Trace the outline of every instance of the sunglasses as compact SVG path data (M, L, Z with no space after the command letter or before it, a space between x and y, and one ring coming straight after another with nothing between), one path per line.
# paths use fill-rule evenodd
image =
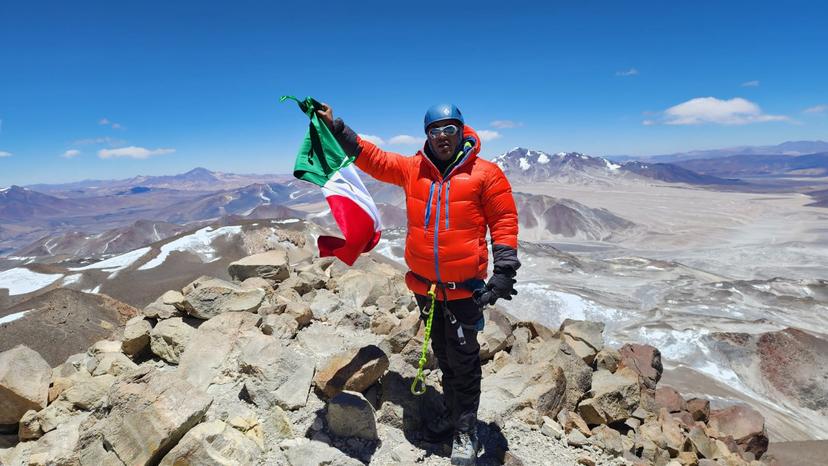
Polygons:
M456 125L449 125L442 127L435 127L428 130L428 136L433 139L435 139L444 134L448 136L452 136L458 133L459 129Z

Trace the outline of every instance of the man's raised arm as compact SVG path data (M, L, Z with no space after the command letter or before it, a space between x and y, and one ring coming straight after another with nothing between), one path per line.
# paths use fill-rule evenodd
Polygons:
M408 171L407 166L410 162L410 158L396 153L384 151L372 143L360 137L339 118L334 120L332 109L327 104L323 104L323 109L318 111L319 116L328 124L333 134L347 155L356 157L355 164L362 170L378 180L400 186L404 185Z

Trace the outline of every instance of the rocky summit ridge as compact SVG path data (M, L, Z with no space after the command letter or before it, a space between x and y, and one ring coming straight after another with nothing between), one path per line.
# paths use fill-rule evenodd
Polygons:
M333 260L296 255L288 244L232 263L227 269L232 281L203 275L183 288L165 292L124 325L115 339L98 341L52 368L41 355L22 344L0 354L0 432L0 465L273 465L448 464L448 445L425 443L420 434L422 424L439 403L440 379L434 356L429 353L426 396L414 397L410 391L424 334L419 312L398 267L365 255L351 268ZM658 348L630 343L616 349L604 345L603 323L567 320L557 330L514 318L496 306L485 309L486 325L480 336L484 372L479 427L484 448L478 464L554 464L759 465L774 461L765 454L768 442L762 415L743 404L714 411L705 399L684 399L677 390L659 384L663 366Z

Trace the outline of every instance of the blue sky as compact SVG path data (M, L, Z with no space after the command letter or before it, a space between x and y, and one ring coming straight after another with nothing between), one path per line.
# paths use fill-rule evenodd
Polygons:
M309 95L328 102L358 133L381 137L385 148L407 154L415 152L422 133L422 115L430 104L448 100L460 106L469 124L486 132L483 153L488 158L517 145L553 152L569 150L595 154L653 154L737 145L774 144L787 140L828 139L828 35L826 2L718 2L447 2L169 2L5 1L0 8L0 185L179 173L197 166L240 173L287 173L306 128L306 121L293 103L278 104L280 94Z

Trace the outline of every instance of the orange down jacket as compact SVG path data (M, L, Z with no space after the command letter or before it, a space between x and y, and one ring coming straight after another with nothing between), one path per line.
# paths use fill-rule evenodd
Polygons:
M405 190L408 227L405 250L405 260L411 271L431 281L450 282L461 282L471 279L483 279L487 277L488 253L486 240L487 228L490 233L493 245L502 245L517 250L518 218L510 184L501 169L495 164L478 157L480 150L480 138L470 126L464 126L464 140L471 137L475 144L444 178L422 150L410 157L383 150L365 139L358 138L359 152L355 162L358 167L376 179L400 186ZM428 286L408 272L405 283L414 293L426 295ZM470 297L473 293L465 288L448 289L446 299L452 300Z

